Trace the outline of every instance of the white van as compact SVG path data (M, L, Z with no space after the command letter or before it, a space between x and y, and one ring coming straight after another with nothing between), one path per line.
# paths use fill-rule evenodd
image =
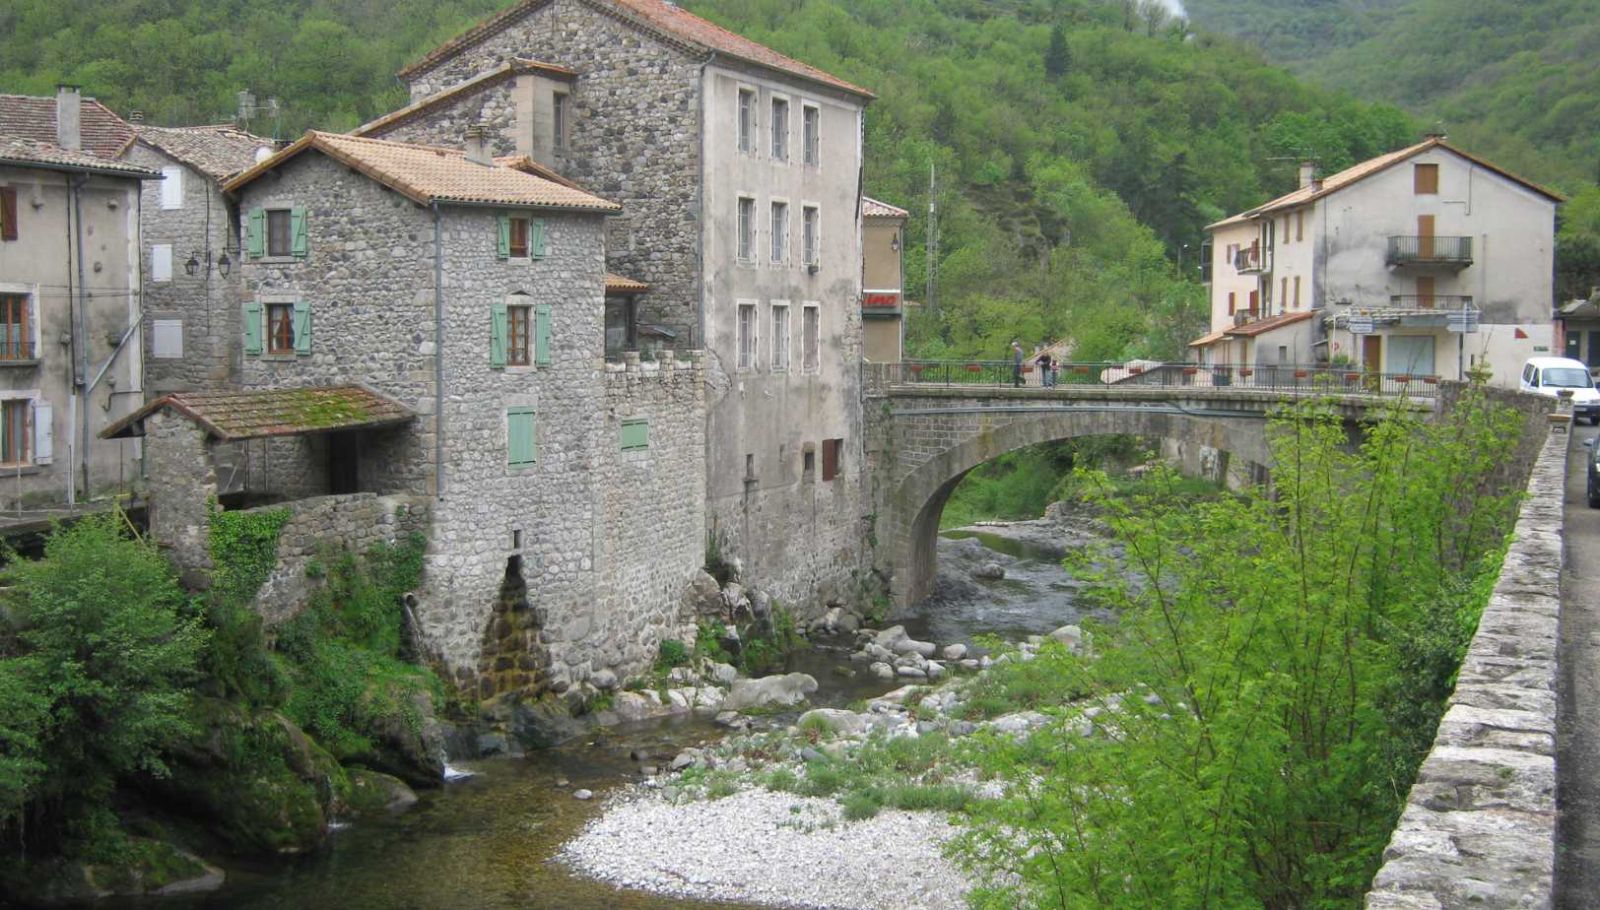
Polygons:
M1571 389L1574 419L1588 418L1592 424L1600 425L1600 391L1596 390L1587 366L1575 359L1556 357L1534 357L1527 360L1520 377L1520 386L1522 390L1554 397L1563 389Z

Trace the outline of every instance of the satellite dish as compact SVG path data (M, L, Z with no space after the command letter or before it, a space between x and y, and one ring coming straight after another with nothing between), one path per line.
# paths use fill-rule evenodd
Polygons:
M255 163L259 163L272 156L273 150L265 145L257 149L254 156Z

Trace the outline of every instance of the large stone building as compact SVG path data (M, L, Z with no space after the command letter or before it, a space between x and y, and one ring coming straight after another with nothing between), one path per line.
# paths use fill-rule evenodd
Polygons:
M413 104L359 128L358 135L447 144L468 124L484 124L497 154L527 155L625 207L608 225L605 250L608 268L649 285L626 303L639 322L616 326L620 338L652 335L710 351L705 507L710 534L743 575L801 609L847 597L863 558L865 511L861 494L862 426L858 366L862 353L860 180L864 107L871 93L694 16L666 0L524 0L481 23L401 72Z
M76 504L118 491L131 492L138 475L139 443L98 439L100 430L142 404L142 352L139 342L142 274L139 251L140 182L158 180L160 174L115 160L133 137L126 124L93 99L83 99L77 89L64 86L54 99L0 94L0 505L7 511Z
M1370 372L1455 378L1486 364L1500 384L1513 384L1526 357L1552 351L1554 209L1561 197L1434 137L1320 179L1306 164L1297 190L1207 227L1212 242L1211 332L1191 344L1202 363L1268 367L1278 364L1347 363ZM1451 314L1464 314L1477 325L1474 332L1450 332Z

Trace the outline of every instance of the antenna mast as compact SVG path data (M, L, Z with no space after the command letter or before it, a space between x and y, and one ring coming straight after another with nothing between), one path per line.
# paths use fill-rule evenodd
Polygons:
M926 293L929 312L936 317L938 313L937 290L938 280L939 238L937 200L936 166L930 162L930 179L926 250Z

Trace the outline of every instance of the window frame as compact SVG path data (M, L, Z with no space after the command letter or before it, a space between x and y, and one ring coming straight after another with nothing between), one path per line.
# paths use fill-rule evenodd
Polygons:
M738 300L737 304L736 317L736 371L741 372L753 372L758 369L759 353L759 315L757 302L753 300Z
M823 440L822 451L821 482L830 482L838 478L842 473L841 468L843 449L843 438L828 438Z
M821 159L820 129L821 125L821 108L818 104L802 101L801 105L802 113L802 160L803 166L819 168ZM807 113L814 113L814 119L810 125L812 128L808 132Z
M263 354L270 356L294 355L296 351L294 329L295 302L280 300L266 300L261 302L264 322L263 341ZM274 315L275 311L285 314L282 321L287 330L287 347L279 347L278 329L274 326Z
M38 324L37 319L37 292L33 286L0 284L0 316L9 316L11 309L7 302L16 304L21 314L21 328L14 343L9 330L0 334L0 362L25 362L37 359ZM5 320L0 326L9 326L14 323Z
M34 397L24 394L0 398L0 467L13 468L35 466L35 458ZM21 428L13 432L11 421L13 410L20 412ZM14 442L20 443L20 457L12 458L12 453L7 451L7 445Z
M820 303L808 301L802 304L802 327L801 338L802 352L801 373L806 374L816 374L820 372L820 342L821 336Z
M562 90L552 90L552 148L561 152L568 148L569 140L571 105L571 92Z
M770 306L772 331L771 342L770 370L775 373L790 371L791 337L790 302L786 300L773 300Z
M820 206L814 203L802 203L802 231L801 264L808 268L820 267L821 229Z
M774 265L782 265L788 262L790 249L790 204L786 198L774 198L769 201L769 228L770 232L769 245L770 262Z
M754 137L759 128L756 108L759 100L759 93L754 86L741 84L737 87L736 98L736 149L741 154L755 154L757 147Z
M173 279L173 245L169 243L151 245L150 272L149 278L151 283L170 283Z
M736 204L736 259L742 264L752 264L756 261L754 251L756 243L755 209L756 197L746 193L738 193Z
M508 302L506 306L507 321L506 326L506 367L533 367L533 354L534 308L531 302ZM519 320L521 328L520 345L518 332ZM527 298L514 297L515 301Z
M769 112L769 153L774 161L785 162L790 161L790 98L786 95L774 93L769 96L768 108Z
M263 206L263 256L269 258L293 258L294 252L293 207L267 207ZM281 216L282 236L284 243L281 248L275 247L274 242L275 232L273 228L275 214Z
M530 259L532 251L531 235L532 219L525 215L509 214L507 218L508 230L508 239L507 250L509 259ZM521 244L519 253L518 238L519 229L521 234L520 240Z
M630 452L647 451L649 447L649 430L650 422L648 417L622 418L619 424L619 450L623 452ZM629 429L643 427L642 440L629 441Z

